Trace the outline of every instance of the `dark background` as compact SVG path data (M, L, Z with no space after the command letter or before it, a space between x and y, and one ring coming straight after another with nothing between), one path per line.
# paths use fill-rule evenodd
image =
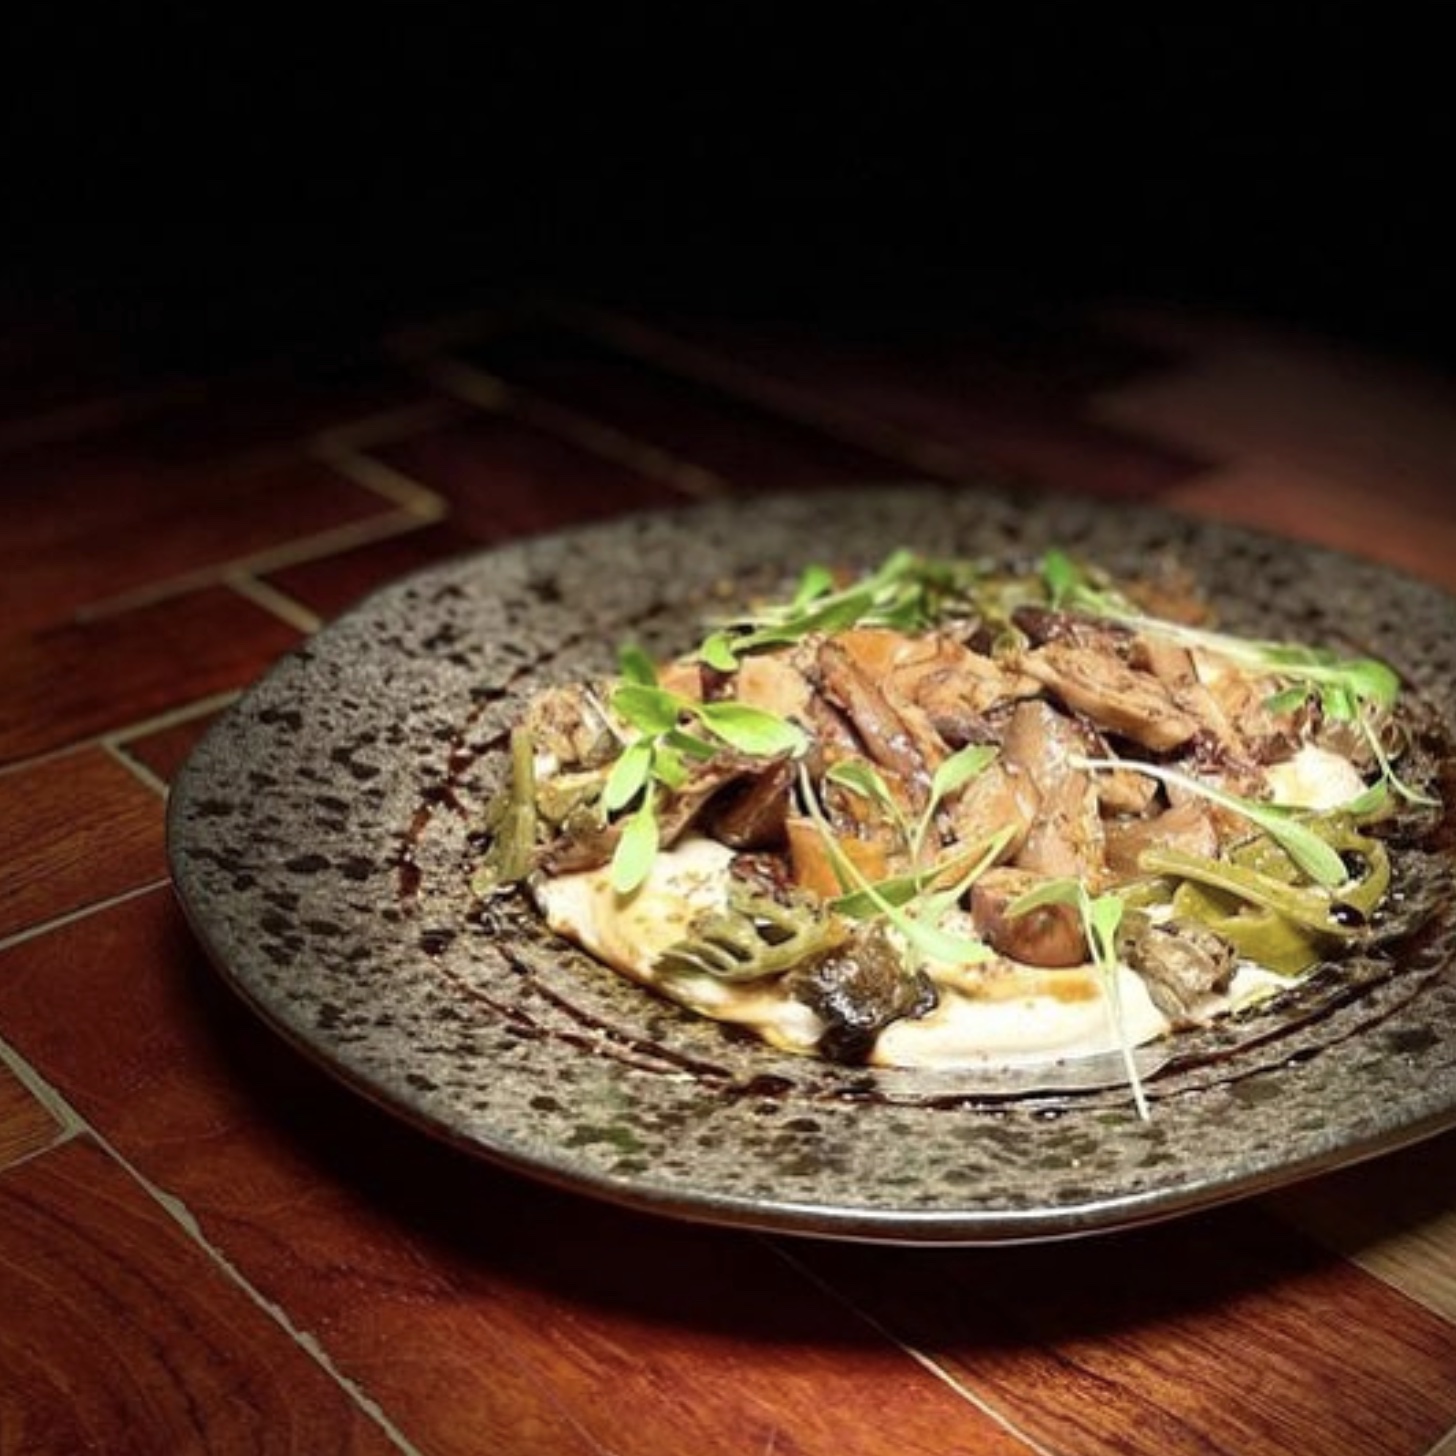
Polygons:
M936 328L1089 298L1148 298L1271 316L1447 366L1456 365L1456 301L1449 296L1450 83L1436 34L1376 15L1239 18L1224 10L1108 19L1099 7L1021 7L1014 19L977 17L968 7L901 4L828 9L732 5L644 9L389 6L302 24L299 16L147 5L90 18L53 7L13 27L5 92L9 201L0 296L60 301L145 352L173 359L348 342L397 319L550 287L628 304L852 325Z

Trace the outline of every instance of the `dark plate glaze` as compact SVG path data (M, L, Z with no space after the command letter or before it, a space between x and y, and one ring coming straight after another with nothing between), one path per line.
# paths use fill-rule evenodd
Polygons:
M1456 724L1456 602L1434 588L1345 556L1145 509L989 490L902 486L698 506L530 540L435 567L378 592L280 663L205 738L176 781L168 817L176 889L193 926L225 978L277 1030L359 1091L453 1144L541 1179L648 1211L721 1224L831 1237L955 1244L1040 1239L1113 1229L1241 1197L1414 1141L1456 1123L1456 933L1447 897L1391 973L1325 988L1314 1009L1191 1042L1147 1082L1153 1117L1139 1121L1125 1085L1074 1090L965 1089L944 1078L836 1067L782 1055L666 1005L569 949L508 903L484 914L467 889L472 827L501 770L504 739L523 696L544 683L610 669L624 639L664 652L685 649L728 593L782 588L811 559L870 567L895 543L941 554L1033 553L1053 543L1125 572L1167 552L1192 567L1231 630L1328 642L1386 658L1423 694L1444 724Z

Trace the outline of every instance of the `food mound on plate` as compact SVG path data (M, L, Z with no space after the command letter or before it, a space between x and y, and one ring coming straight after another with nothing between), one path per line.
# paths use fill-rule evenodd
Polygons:
M481 896L523 886L549 925L605 964L702 1015L749 1028L777 1047L842 1062L918 1067L1019 1067L1115 1052L1130 1062L1130 1048L1264 998L1376 938L1392 875L1391 823L1432 808L1433 766L1411 728L1395 674L1383 663L1318 647L1248 640L1215 629L1196 595L1172 577L1123 585L1055 550L1025 568L897 553L863 578L810 567L790 596L714 625L694 652L661 664L625 647L618 676L540 690L512 733L509 775L489 807L487 849L473 880Z

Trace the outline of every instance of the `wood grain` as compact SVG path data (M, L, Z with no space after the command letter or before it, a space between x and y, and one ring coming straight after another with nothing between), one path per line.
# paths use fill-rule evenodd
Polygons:
M395 1444L308 1352L257 1305L113 1162L84 1138L0 1173L0 1332L0 1447L10 1456L103 1451L109 1456L152 1456L164 1452L274 1453L283 1456L398 1452Z
M118 459L103 448L104 441L48 453L44 461L7 461L7 489L0 497L0 618L12 633L63 621L77 611L162 582L204 572L290 542L393 514L394 505L321 464L301 457L198 465L149 456Z
M52 1114L9 1068L0 1063L0 1170L50 1146L62 1136L64 1130Z
M685 498L679 490L632 465L592 451L517 420L482 412L461 422L430 429L370 451L374 457L444 496L450 502L452 524L475 540L494 543L521 534L603 518L627 511L680 504Z
M160 726L150 726L132 734L123 732L117 736L116 747L125 760L134 763L165 785L170 782L192 751L222 714L225 708L212 708L201 711L184 713L177 720Z
M666 370L682 370L794 420L813 423L926 474L960 480L986 472L1048 487L1108 497L1154 497L1201 468L1201 456L1083 415L1083 398L1096 384L1137 378L1153 357L1069 323L1051 337L1033 330L1052 358L1039 368L1035 346L1016 346L1017 332L943 337L930 328L886 333L870 321L838 327L753 326L675 317L659 328L616 330Z
M0 883L0 937L162 878L166 872L162 799L103 749L95 748L71 751L0 776L0 861L6 868Z
M507 383L630 438L650 444L743 490L783 490L886 481L900 478L906 469L903 460L848 442L702 382L654 368L651 363L559 330L541 328L494 335L479 344L454 348L453 355Z
M452 522L424 527L267 573L263 580L327 620L356 603L366 593L406 575L481 546L479 541Z
M299 631L224 587L212 587L114 615L65 624L0 641L0 766L138 722L168 709L247 685L299 639Z
M206 1236L255 1287L322 1339L337 1368L389 1407L398 1423L432 1452L509 1449L525 1432L652 1456L717 1441L720 1449L758 1451L1029 1455L1025 1445L751 1237L646 1219L532 1185L448 1151L340 1089L278 1042L210 978L166 894L131 901L0 955L0 1029L131 1163L192 1211ZM91 1009L79 1026L62 1009L79 1003ZM638 1417L647 1408L658 1412L649 1430Z
M964 1254L813 1247L803 1259L899 1338L921 1350L1038 1442L1085 1456L1156 1456L1173 1450L1243 1456L1297 1456L1328 1451L1350 1456L1421 1455L1456 1422L1456 1327L1277 1223L1256 1207L1238 1207L1104 1239Z
M922 320L905 333L862 318L774 324L687 317L641 320L573 308L506 311L415 337L407 368L376 355L143 385L101 351L68 367L60 350L85 342L78 319L54 335L28 325L0 342L0 443L8 473L0 514L0 1291L0 1454L170 1451L674 1456L1456 1456L1456 1142L1452 1135L1267 1198L1121 1235L1024 1248L937 1250L782 1241L654 1219L530 1182L441 1146L342 1087L263 1026L206 962L161 878L163 785L225 702L301 637L279 614L290 600L327 620L375 586L462 549L713 492L989 473L1099 496L1163 501L1335 542L1452 585L1450 391L1242 332L1037 321L951 333ZM274 549L275 612L212 580L222 563ZM56 1090L76 1126L40 1102L16 1067Z
M1340 481L1286 462L1247 458L1231 466L1185 482L1166 496L1167 504L1186 513L1233 521L1288 537L1295 536L1401 569L1449 590L1456 590L1456 525L1447 502L1419 513L1395 514L1390 511L1390 483L1375 479L1363 482Z
M1332 1249L1456 1324L1456 1213L1451 1196L1456 1186L1456 1134L1448 1133L1376 1161L1335 1173L1285 1192L1271 1202L1279 1213Z

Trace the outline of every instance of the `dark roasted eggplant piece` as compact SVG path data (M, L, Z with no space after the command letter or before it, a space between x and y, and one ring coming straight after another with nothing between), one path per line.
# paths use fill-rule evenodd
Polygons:
M814 1011L826 1025L818 1046L821 1055L836 1062L856 1064L865 1062L872 1052L879 1032L896 1019L924 1016L937 1005L937 995L930 979L923 972L910 970L882 927L877 925L858 928L846 942L793 968L784 979L788 993Z

